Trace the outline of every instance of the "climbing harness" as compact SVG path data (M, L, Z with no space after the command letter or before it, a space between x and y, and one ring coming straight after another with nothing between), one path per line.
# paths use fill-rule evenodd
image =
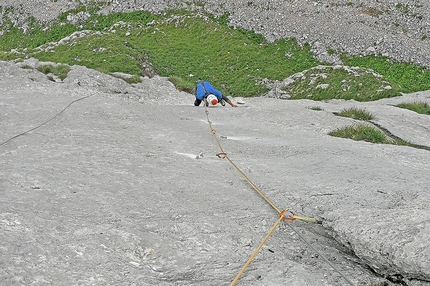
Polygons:
M323 255L304 238L289 222L300 220L310 222L317 223L317 219L309 217L298 216L293 212L286 209L280 211L263 193L234 163L223 149L216 136L216 133L209 118L209 111L205 105L205 112L207 117L207 121L212 135L217 146L220 152L216 154L217 158L226 159L232 166L241 176L279 215L279 218L266 236L248 260L237 275L230 285L233 286L237 283L241 276L249 265L259 252L265 243L273 233L282 221L286 221L288 226L309 246L326 262L351 285L355 285L340 271ZM289 216L285 216L288 212Z
M205 94L204 95L203 99L205 107L206 105L207 107L208 102L207 97L211 95L211 93L207 91L206 86L205 88L204 80L199 79L197 83L196 90L196 95L197 93L197 89L199 85L201 85L203 89Z

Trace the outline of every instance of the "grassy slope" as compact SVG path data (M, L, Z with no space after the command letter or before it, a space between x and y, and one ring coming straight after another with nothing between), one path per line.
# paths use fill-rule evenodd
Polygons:
M169 11L165 16L155 15L142 11L127 13L117 13L106 16L97 15L98 6L93 6L88 9L92 16L78 27L66 23L67 14L84 11L84 6L59 16L59 21L47 29L29 18L31 29L25 34L11 25L4 15L3 28L5 32L0 41L0 51L18 50L21 54L9 53L0 53L0 59L12 59L32 56L44 61L83 65L106 73L119 72L141 75L141 64L150 62L159 75L169 77L180 89L191 90L198 76L211 81L227 95L242 96L258 96L268 90L261 83L263 79L281 80L293 74L316 66L320 64L311 54L309 44L302 47L298 46L295 40L280 40L270 44L260 35L240 29L233 29L227 26L227 15L218 18L208 15L201 17L186 11ZM403 92L411 92L430 88L430 72L424 68L405 63L397 63L382 57L350 57L343 55L344 63L376 70L385 77L378 82L378 78L364 79L366 90L354 87L346 99L351 98L362 101L379 99L383 94L374 95L369 89L368 81L374 83L374 90L379 89L388 82L394 89L385 96L396 96ZM330 90L323 90L313 87L309 90L298 83L296 94L304 93L302 98L308 94L320 94L317 100L342 97L340 80L343 76L334 72L329 74L327 79L320 79L319 84L330 83ZM58 41L78 30L91 30L100 34L92 34L66 43L46 52L33 49L46 43ZM110 27L120 21L126 22L114 28Z

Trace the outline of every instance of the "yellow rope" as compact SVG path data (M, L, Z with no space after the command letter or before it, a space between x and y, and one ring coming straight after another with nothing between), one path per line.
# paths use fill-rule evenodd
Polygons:
M284 217L282 216L280 216L280 217L260 244L242 268L241 270L235 278L230 285L233 286L235 285L240 278L243 273L259 252L264 244L273 233Z
M289 210L293 217L285 217L286 210L281 211L259 190L228 157L222 148L216 136L215 130L212 127L211 123L209 119L209 113L206 107L205 108L208 122L211 133L221 153L216 155L221 158L226 158L233 167L251 186L271 207L277 211L280 216L278 220L260 244L235 278L231 284L231 286L234 286L240 278L241 276L259 252L264 244L273 233L282 220L290 220L290 221L298 219L301 220L315 223L318 221L314 218L299 216ZM288 224L299 236L303 240L337 272L351 285L355 285L342 273L329 261L305 239L303 237L300 233L295 230L292 226Z
M279 214L282 212L268 199L250 179L246 177L246 176L230 159L224 151L217 138L215 130L212 127L212 125L209 119L209 113L207 109L206 107L205 113L206 111L208 126L209 124L210 131L221 153L218 154L218 157L226 158L233 167L242 177L269 205ZM293 214L293 218L305 221L317 223L316 219L307 217L299 216L295 216L297 215Z
M314 218L301 216L293 215L293 218L300 220L305 221L316 223L317 223L317 220Z
M276 210L278 214L280 214L280 210L261 192L257 187L256 185L251 182L235 164L229 159L227 155L225 155L225 157L230 163L233 167L249 184L269 205L274 209Z

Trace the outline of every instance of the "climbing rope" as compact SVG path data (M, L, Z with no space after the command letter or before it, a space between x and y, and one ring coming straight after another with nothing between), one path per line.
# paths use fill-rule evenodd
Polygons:
M241 276L259 252L268 239L273 233L276 229L277 227L283 219L283 216L280 216L280 217L263 240L242 268L233 281L232 280L231 286L233 286L237 283Z
M207 108L206 109L207 121L212 135L220 151L221 152L217 154L217 157L225 159L229 162L232 166L242 177L267 203L279 214L281 214L281 212L263 193L232 161L227 155L227 154L223 149L216 136L216 133L212 126L212 124L209 118L209 112ZM293 212L293 218L315 223L317 222L315 218L304 217L302 216L297 216Z
M58 113L55 116L44 122L35 127L28 130L24 132L14 136L0 144L0 147L17 138L35 130L39 128L48 123L57 117L61 114L73 104L77 102L85 99L92 96L93 95L89 95L75 100L70 103Z
M223 149L216 135L216 133L209 118L209 111L205 105L205 112L207 117L207 121L212 135L220 151L221 152L215 155L220 158L226 159L232 166L241 176L263 199L278 213L280 217L254 252L245 264L232 282L230 286L234 286L238 281L246 269L250 264L259 252L265 243L273 233L282 221L293 221L297 219L309 222L317 223L317 219L308 217L301 216L297 216L294 212L286 210L280 211L263 193L232 161L227 155L227 154ZM326 262L338 273L351 285L355 285L341 272L323 255L314 247L291 225L287 223L288 226L309 246ZM284 216L288 211L292 216Z

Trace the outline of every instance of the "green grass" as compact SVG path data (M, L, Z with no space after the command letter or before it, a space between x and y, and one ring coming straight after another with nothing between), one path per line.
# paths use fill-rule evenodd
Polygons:
M309 109L316 111L323 111L324 109L318 106L313 106L311 107L306 107Z
M374 119L374 116L370 113L364 109L356 108L347 108L349 109L344 109L340 112L335 115L352 118L358 120L368 121Z
M324 67L305 71L301 76L295 78L293 83L288 85L285 90L291 97L291 99L309 99L318 100L341 99L349 100L353 99L357 101L370 101L390 97L400 96L401 88L395 84L391 84L379 76L375 75L373 71L361 68L353 70L346 70L342 68Z
M426 102L414 102L412 103L406 103L398 104L397 107L403 108L411 110L420 114L423 114L430 115L430 105Z
M125 81L130 84L133 84L142 82L141 78L138 76L134 75L134 76L126 78L124 78L124 82Z
M166 11L162 15L141 11L126 13L114 13L106 16L97 14L101 4L92 3L87 6L80 6L59 16L58 21L49 26L38 23L32 18L28 19L29 30L25 33L20 29L15 28L7 17L8 9L3 15L2 29L4 33L0 38L0 60L6 60L33 57L43 61L82 65L106 73L121 72L133 75L135 80L142 75L142 65L149 62L158 75L167 77L181 90L192 92L197 78L200 77L210 81L226 95L241 96L259 96L268 91L263 81L280 81L296 73L307 70L322 64L313 57L308 44L301 46L293 39L284 39L269 43L259 34L239 28L235 29L228 26L228 14L217 17L209 14L202 17L191 11ZM288 91L292 98L306 98L321 100L336 98L366 101L401 95L400 92L410 92L430 89L430 72L425 68L405 63L398 63L384 57L350 57L342 54L342 59L347 65L363 67L362 72L359 77L352 76L345 71L334 69L325 71L328 79L318 78L316 85L305 79L290 86ZM56 42L79 30L91 30L93 33L58 46L48 51L40 51L37 47L47 47L47 43ZM89 18L76 26L67 22L67 15L86 11L90 14ZM375 77L368 69L373 69L384 77ZM317 84L328 84L328 89L323 89ZM126 24L111 27L121 21ZM330 53L337 53L333 49L329 49Z
M357 66L372 69L383 76L388 81L392 83L396 83L401 89L402 92L413 92L425 90L430 90L430 70L424 67L408 63L402 63L383 56L365 56L367 57L353 56L349 57L344 55L341 57L345 64L351 66Z
M260 95L268 90L260 83L265 77L274 80L281 80L291 74L319 64L312 56L309 45L302 48L293 40L281 40L274 43L268 44L261 35L242 30L233 30L226 26L213 21L206 21L200 17L192 18L183 17L181 23L163 23L150 27L144 28L136 24L130 28L118 27L115 33L105 31L101 34L93 34L78 40L73 45L69 44L61 45L48 52L33 51L28 54L42 61L64 62L70 65L77 64L86 66L106 73L110 73L118 71L135 75L141 75L141 65L148 57L158 75L176 79L176 83L181 90L189 90L190 86L194 86L197 78L201 77L210 81L228 95L255 96ZM107 26L115 21L109 20ZM284 55L288 53L290 55L288 59ZM126 37L126 31L131 34Z
M29 65L25 65L20 67L23 69L33 69L33 67Z
M9 51L13 49L23 50L24 49L32 49L47 43L57 41L69 35L78 30L75 26L71 24L58 25L54 25L49 29L37 23L33 19L29 19L30 30L26 33L19 29L11 26L11 23L7 23L5 33L1 36L0 47L0 51Z
M366 124L356 124L358 125L349 126L338 129L329 133L331 136L344 138L351 139L357 141L363 141L380 144L389 144L407 146L411 144L405 141L393 139L389 137L383 132L372 127Z
M57 76L62 80L64 80L67 76L67 75L70 70L70 66L62 64L63 65L58 65L54 67L55 66L49 65L45 65L38 67L38 70L43 73L45 74L49 74L51 73Z
M168 79L179 89L179 90L190 93L194 94L195 84L193 83L191 83L182 79L182 78L177 76L173 76Z
M135 75L127 77L122 76L118 75L112 75L115 77L121 79L130 84L134 84L142 82L142 80L140 76Z
M216 22L207 22L200 18L193 19L185 19L183 23L178 26L174 24L162 24L141 33L138 37L129 39L130 44L137 48L144 49L149 55L154 68L162 76L179 78L176 83L181 83L180 89L187 89L190 85L195 85L195 81L199 77L210 81L228 95L255 96L263 93L267 90L260 82L266 77L272 80L281 80L286 76L312 66L318 62L312 58L308 45L302 50L294 40L281 40L271 44L266 43L262 38L242 31L235 31ZM288 52L294 55L287 61L284 55Z

